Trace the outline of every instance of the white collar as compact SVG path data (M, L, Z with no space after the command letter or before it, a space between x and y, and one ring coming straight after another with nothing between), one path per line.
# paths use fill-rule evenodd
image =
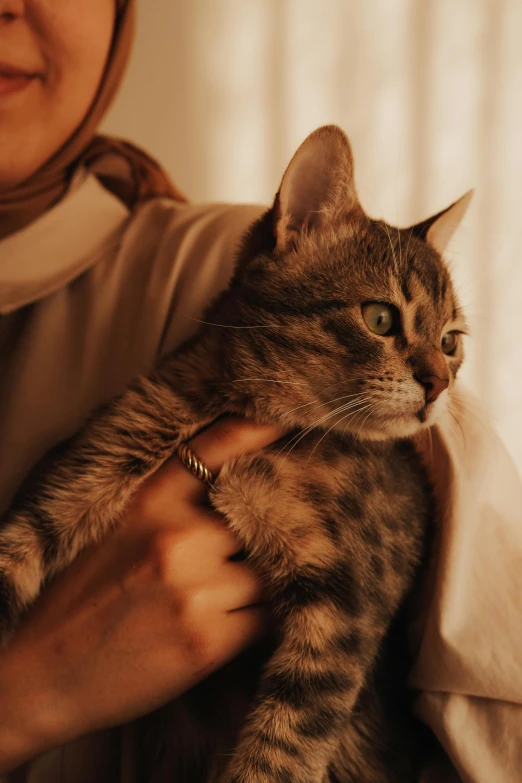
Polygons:
M5 314L46 296L65 285L96 262L100 251L109 240L113 239L129 218L129 211L125 205L105 188L93 174L80 169L75 176L65 197L46 213L27 227L0 241L0 313Z

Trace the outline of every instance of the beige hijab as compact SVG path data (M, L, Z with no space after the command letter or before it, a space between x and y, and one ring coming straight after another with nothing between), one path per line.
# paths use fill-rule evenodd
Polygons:
M81 125L56 154L26 181L7 191L0 192L0 236L19 230L41 215L63 195L74 171L81 163L94 172L108 189L131 207L139 201L155 196L164 196L184 201L184 196L180 193L160 166L143 151L126 141L95 134L96 129L111 103L119 88L128 62L134 36L135 0L116 0L116 16L113 40L105 71L95 99Z

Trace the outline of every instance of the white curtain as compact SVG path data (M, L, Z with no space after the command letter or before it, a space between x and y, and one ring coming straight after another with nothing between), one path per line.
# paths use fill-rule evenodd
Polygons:
M404 226L442 209L473 186L476 192L471 210L448 252L471 329L463 375L479 401L470 404L470 414L492 422L522 469L522 220L522 0L139 0L139 26L134 58L122 93L105 124L105 130L136 140L160 159L192 200L270 202L291 154L309 131L324 123L338 123L349 134L355 154L358 191L367 213Z

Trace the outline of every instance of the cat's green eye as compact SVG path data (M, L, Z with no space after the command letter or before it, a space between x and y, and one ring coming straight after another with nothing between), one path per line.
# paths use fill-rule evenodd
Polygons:
M398 315L396 309L389 305L380 303L369 303L362 306L362 313L364 320L370 331L382 336L387 335L394 331L398 325Z
M442 337L441 344L442 352L447 355L451 355L455 352L458 342L458 332L454 331L450 331Z

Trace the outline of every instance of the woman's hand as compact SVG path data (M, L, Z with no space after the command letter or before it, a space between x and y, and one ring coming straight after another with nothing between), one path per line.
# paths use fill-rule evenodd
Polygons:
M173 458L143 484L117 530L99 545L86 550L70 568L58 578L39 599L0 658L0 772L8 771L44 750L100 728L116 725L147 713L182 693L239 653L263 634L267 618L262 602L262 586L247 564L228 560L237 551L237 543L215 512L206 505L205 485ZM243 452L261 448L279 437L278 429L231 420L219 422L190 442L194 449L216 476L223 463Z

